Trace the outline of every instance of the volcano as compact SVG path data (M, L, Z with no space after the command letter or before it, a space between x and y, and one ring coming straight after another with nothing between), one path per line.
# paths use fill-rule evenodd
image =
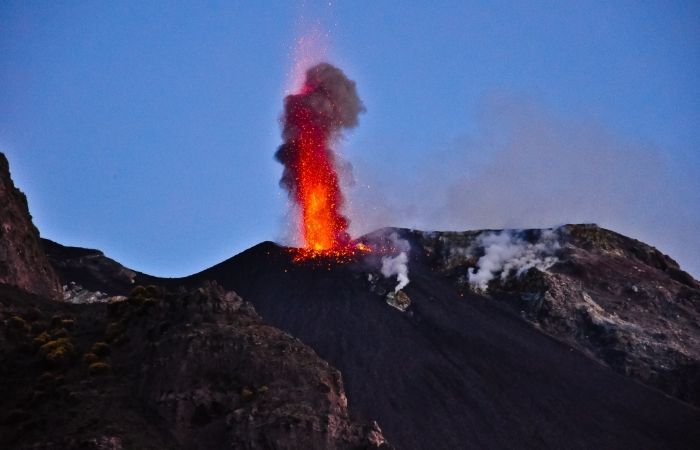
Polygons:
M382 229L351 242L354 247L382 248L375 243L395 239L407 242L405 283L382 271L383 253L358 252L340 260L329 254L300 260L296 250L265 241L208 269L184 278L158 278L126 268L97 250L69 247L34 236L35 259L48 263L49 283L58 278L63 286L62 300L25 288L26 274L19 273L0 284L0 404L0 447L11 448L341 449L378 448L417 449L489 448L700 448L700 283L657 249L594 224L577 224L545 230L482 230L459 232L430 232L393 228Z
M395 283L385 280L360 257L343 263L296 260L294 251L267 241L199 273L179 279L163 279L133 272L133 284L156 285L175 291L192 289L212 280L250 301L264 320L303 341L343 374L350 410L364 421L377 421L389 443L399 449L456 448L691 448L700 443L698 393L700 388L697 321L700 284L653 247L593 225L568 225L555 231L562 243L556 264L545 271L533 268L524 275L491 281L488 294L474 289L463 278L478 258L465 252L487 231L431 233L402 229L382 229L366 238L370 239L395 233L411 243L410 283L403 291L411 303L403 312L385 300ZM95 260L107 260L98 251L86 258L89 253L46 242L49 256L58 271L96 286L96 273L104 278L103 290L123 295L109 274L95 271ZM543 230L520 231L526 240L538 241ZM117 280L125 271L111 268Z

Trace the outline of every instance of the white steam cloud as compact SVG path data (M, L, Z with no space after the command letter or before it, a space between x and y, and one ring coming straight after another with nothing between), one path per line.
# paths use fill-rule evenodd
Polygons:
M487 97L474 121L465 121L465 129L472 125L470 133L457 137L434 138L434 147L424 148L419 156L414 152L402 152L400 160L385 157L386 152L366 152L367 147L387 147L381 140L364 144L364 155L353 155L357 185L348 193L352 234L357 236L388 225L425 230L450 230L524 228L544 228L567 223L595 223L651 244L678 260L682 268L700 277L700 242L697 231L700 226L700 167L692 164L673 166L665 153L676 149L656 147L653 142L618 132L604 124L587 118L562 117L527 99L504 96Z
M479 235L473 245L473 252L477 248L483 248L484 254L477 262L477 268L468 269L469 282L474 288L485 291L488 287L488 283L498 276L504 281L510 276L520 276L532 268L536 268L540 270L546 270L558 261L555 252L561 248L556 233L552 230L546 230L535 243L527 242L516 232L509 230L499 232L491 232Z
M401 252L393 257L387 256L382 257L381 262L382 263L381 270L382 275L386 278L396 276L398 282L393 291L397 292L405 287L410 281L408 275L409 271L408 266L408 253L410 250L410 245L408 241L400 238L395 231L389 237L392 247Z
M403 288L409 283L408 272L408 255L404 252L402 252L394 257L383 257L381 271L382 275L386 278L396 275L398 283L393 291L397 292Z

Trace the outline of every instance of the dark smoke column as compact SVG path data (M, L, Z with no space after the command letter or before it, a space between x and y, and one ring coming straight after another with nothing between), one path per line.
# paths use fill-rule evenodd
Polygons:
M292 200L299 206L301 217L303 238L306 248L316 251L340 250L348 246L350 238L347 232L348 220L340 212L343 202L332 145L344 130L355 127L358 122L358 115L365 110L356 92L355 83L347 78L341 70L327 63L321 63L309 69L302 87L298 93L287 96L284 101L283 126L282 136L284 142L276 153L276 159L285 166L280 183L288 192Z

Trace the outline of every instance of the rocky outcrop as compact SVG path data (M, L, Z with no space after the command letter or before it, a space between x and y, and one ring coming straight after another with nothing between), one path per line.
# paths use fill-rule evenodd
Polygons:
M140 274L123 266L115 261L107 257L99 250L67 246L62 245L47 239L42 239L41 244L52 266L58 274L64 286L64 291L73 290L75 285L88 291L104 291L114 294L128 294L133 288ZM71 295L69 293L63 297Z
M530 295L540 299L540 304L527 308L528 317L549 333L584 350L595 358L617 371L637 379L690 403L700 406L700 283L681 270L676 262L653 247L602 228L590 226L571 226L566 229L567 234L561 255L562 261L551 268L550 273L535 272L520 280L514 280L508 290L517 289L521 297Z
M6 288L0 291L0 320L5 325L0 340L0 396L3 405L0 421L0 448L77 449L165 448L178 449L357 449L390 448L376 423L361 424L350 418L341 375L301 342L275 328L264 324L249 303L213 284L193 290L170 294L155 287L137 287L129 297L112 299L109 303L78 305L48 301Z
M488 285L487 296L510 305L537 328L581 350L592 358L622 373L692 404L700 405L700 284L680 268L674 260L653 247L641 242L591 224L565 226L549 232L557 241L550 256L556 262L545 270L533 267L520 274L498 272ZM422 235L422 244L437 269L451 280L464 292L479 288L470 282L469 272L478 269L479 259L486 251L477 239L486 232L436 233ZM519 231L525 245L532 245L542 240L541 230Z
M8 162L4 154L0 154L0 283L16 286L26 291L54 299L59 299L61 295L61 287L52 267L44 254L37 228L33 225L26 197L20 190L15 187L10 175Z

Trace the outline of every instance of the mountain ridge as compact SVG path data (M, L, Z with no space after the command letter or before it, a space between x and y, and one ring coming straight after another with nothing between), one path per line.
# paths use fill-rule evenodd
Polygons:
M634 270L665 287L661 291L639 282L640 299L648 301L666 290L690 303L675 305L675 298L662 298L659 310L679 307L689 323L698 315L686 306L697 305L695 281L678 274L677 264L653 247L589 224L570 225L553 230L485 231L439 233L400 229L379 230L376 235L394 234L410 242L409 275L411 282L404 290L411 303L404 314L387 304L386 295L395 283L380 276L376 260L370 264L360 259L342 264L321 260L294 262L293 250L266 241L189 277L165 279L138 274L133 283L153 283L172 289L190 288L212 280L252 301L264 320L303 340L344 374L350 409L366 419L378 420L387 439L398 448L449 448L467 443L495 448L535 448L550 447L589 448L593 445L609 448L655 447L682 448L700 441L693 424L700 418L697 406L697 353L683 354L694 345L676 349L662 342L679 343L683 335L695 342L697 331L686 322L668 321L672 328L682 324L680 336L665 327L650 334L639 334L653 314L634 308L635 302L609 303L604 290L627 278ZM507 244L535 243L544 232L554 232L561 241L556 263L547 270L532 269L521 276L491 279L487 292L477 292L467 279L487 250L474 243L484 237L506 233ZM626 307L634 317L618 322L611 319L624 313ZM675 364L667 374L653 375L670 363ZM601 289L590 281L599 278L608 284ZM658 344L659 354L644 347L652 342ZM688 403L665 397L658 388ZM627 329L636 319L645 325L637 326Z
M23 196L11 195L16 208L7 216L28 233L3 235L25 264L8 283L0 283L0 403L0 446L37 449L212 448L226 447L291 449L430 448L700 448L700 329L700 284L668 256L643 243L591 224L569 225L550 229L435 232L388 228L365 235L359 242L375 250L339 260L332 257L299 258L299 251L266 241L200 272L183 278L158 278L126 268L97 250L63 246L48 240L39 241ZM64 288L29 294L29 287L60 286Z

